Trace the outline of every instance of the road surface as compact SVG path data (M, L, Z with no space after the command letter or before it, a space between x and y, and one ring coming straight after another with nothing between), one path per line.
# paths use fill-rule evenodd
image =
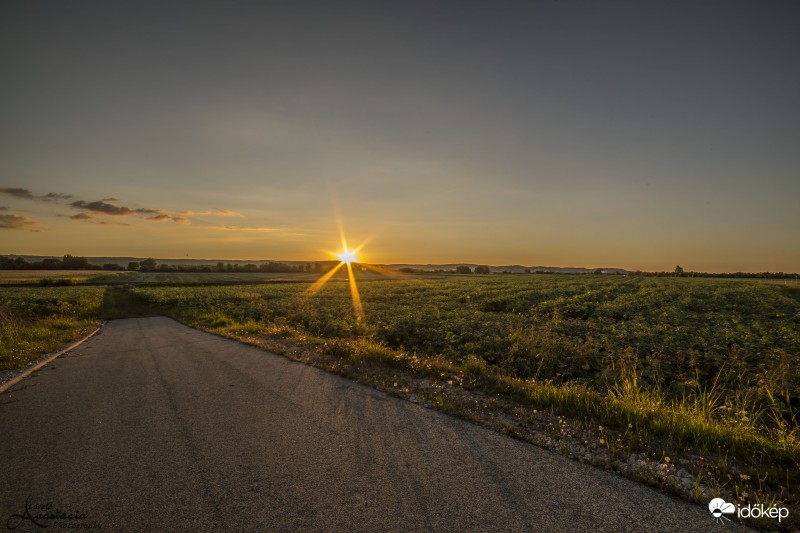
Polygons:
M471 424L386 395L350 381L264 351L188 328L168 318L112 320L93 338L22 381L0 397L0 530L42 531L41 525L89 528L99 526L105 531L548 531L588 532L649 531L733 531L715 525L707 508L692 505L633 482Z

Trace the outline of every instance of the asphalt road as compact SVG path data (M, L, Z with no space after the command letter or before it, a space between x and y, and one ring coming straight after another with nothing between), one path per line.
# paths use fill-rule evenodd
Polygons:
M111 321L94 337L0 396L0 529L16 526L16 531L43 531L38 525L84 527L99 525L106 531L559 531L579 532L658 531L733 531L735 527L718 527L705 507L692 505L633 482L335 376L258 349L193 330L165 317ZM74 518L49 519L56 510Z

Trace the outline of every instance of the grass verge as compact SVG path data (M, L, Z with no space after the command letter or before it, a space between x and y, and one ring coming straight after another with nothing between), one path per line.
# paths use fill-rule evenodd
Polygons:
M101 324L100 315L104 290L100 288L90 287L26 287L22 288L4 288L0 290L0 370L13 370L25 367L45 354L52 352L88 334Z

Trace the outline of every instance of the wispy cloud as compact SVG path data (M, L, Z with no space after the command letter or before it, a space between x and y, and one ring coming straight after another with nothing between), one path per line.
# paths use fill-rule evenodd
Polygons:
M28 229L32 228L36 225L35 221L25 216L21 216L8 214L0 214L0 229Z
M135 212L129 208L124 206L117 206L106 202L100 201L88 202L81 200L70 203L70 205L74 207L102 213L114 216L127 216L135 214Z
M138 214L160 214L164 212L164 210L163 209L153 208L136 208L138 209L133 209L134 212Z
M147 218L149 220L160 222L165 222L170 221L180 223L190 223L190 219L182 216L175 216L162 213L162 214L155 215Z
M90 220L86 222L88 222L100 225L109 225L124 226L129 227L133 225L129 223L117 222L113 222L105 220Z
M34 200L38 197L33 195L31 191L26 189L20 188L4 187L0 189L0 193L13 197Z
M12 187L2 187L0 190L0 194L4 194L12 197L29 200L49 202L69 199L73 197L67 194L57 193L48 193L44 195L38 196L34 194L28 189Z
M210 209L212 210L200 211L192 211L186 210L179 213L180 215L191 216L210 216L231 217L242 218L245 216L243 214L238 212L225 209L215 208Z
M45 195L38 198L44 201L50 201L67 200L72 198L72 195L60 193L48 193Z
M234 217L241 218L245 216L238 212L233 211L225 209L214 208L212 213L218 216L229 217Z
M126 206L115 205L101 200L91 202L87 202L82 200L78 200L69 204L76 208L102 213L114 216L128 216L138 214L150 214L159 215L163 213L163 210L151 208L139 208L133 209Z
M100 219L96 216L92 214L82 212L72 215L58 214L59 217L69 218L69 219L86 223L102 225L131 226L130 223L117 222L116 220L109 221Z
M228 226L209 226L209 229L232 231L259 232L268 233L282 231L278 228L262 227L248 227L234 226L230 225Z

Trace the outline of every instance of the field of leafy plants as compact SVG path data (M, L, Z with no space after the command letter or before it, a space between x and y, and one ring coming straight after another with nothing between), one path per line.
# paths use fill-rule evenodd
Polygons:
M149 301L199 325L208 327L242 324L287 328L322 339L366 339L385 347L420 356L444 358L455 363L474 360L492 371L515 377L555 383L579 383L599 392L619 389L621 383L635 378L638 391L654 391L665 400L682 401L701 399L719 419L752 422L761 427L774 426L786 431L797 430L800 388L800 294L796 287L735 281L623 276L477 276L473 277L372 281L359 284L366 320L356 320L346 282L330 283L311 298L305 292L306 284L274 284L259 286L135 288L135 292Z

